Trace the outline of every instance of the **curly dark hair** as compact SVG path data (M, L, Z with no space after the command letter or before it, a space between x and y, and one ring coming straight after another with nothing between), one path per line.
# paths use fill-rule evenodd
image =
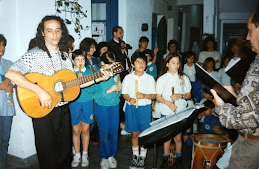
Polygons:
M234 46L238 46L239 50L239 54L238 54L241 59L245 58L246 54L246 49L247 51L246 45L244 40L237 38L232 38L234 39L230 39L229 42L225 56L226 55L228 57L233 58L234 56L234 52L233 54L232 47Z
M97 44L96 41L92 38L87 38L83 39L80 43L80 49L83 49L86 53L90 51L91 46L94 45L96 48Z
M37 28L37 31L35 39L36 43L36 46L46 52L50 58L53 56L51 56L49 51L46 46L45 43L44 37L42 33L44 32L44 24L46 21L55 20L59 22L61 26L62 34L62 36L59 42L58 46L61 53L61 56L63 60L66 60L67 58L67 56L63 54L67 51L68 43L68 31L66 26L63 20L59 16L51 15L47 15L49 16L45 16L39 24Z
M214 51L217 50L217 43L214 37L215 36L209 36L204 40L203 47L204 51L207 51L208 50L208 46L207 46L209 41L213 42Z

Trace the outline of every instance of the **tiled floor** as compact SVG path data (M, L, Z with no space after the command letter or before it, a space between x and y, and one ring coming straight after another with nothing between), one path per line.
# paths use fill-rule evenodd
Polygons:
M116 156L114 157L117 159L118 163L117 169L128 169L132 156L130 140L130 136L120 136L119 139L118 152ZM37 169L39 168L36 155L24 160L22 160L13 156L8 156L7 163L7 169ZM98 145L94 145L90 143L89 151L89 155L90 165L84 169L100 169L100 163L101 159L98 155ZM183 147L183 161L184 169L190 169L191 157L191 150L190 150L185 147ZM154 155L155 155L153 147L148 150L146 162L145 169L156 169L156 167L153 167ZM160 166L162 157L162 145L158 146L158 151L157 166ZM79 167L73 169L83 169L83 167L79 166ZM157 167L157 169L161 168Z

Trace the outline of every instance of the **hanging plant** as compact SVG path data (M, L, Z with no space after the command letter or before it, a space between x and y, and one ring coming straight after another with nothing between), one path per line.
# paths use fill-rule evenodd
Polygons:
M82 10L82 6L78 3L78 0L55 0L56 13L57 14L55 15L64 13L65 17L65 22L70 25L73 24L74 26L74 31L80 36L81 31L89 28L89 26L85 26L85 28L80 22L80 20L87 17L87 10L85 11Z

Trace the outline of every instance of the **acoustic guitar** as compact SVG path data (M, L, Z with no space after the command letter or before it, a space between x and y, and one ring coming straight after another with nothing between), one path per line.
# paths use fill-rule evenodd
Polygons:
M17 99L23 111L29 116L35 118L40 118L45 116L49 114L54 108L57 103L62 102L67 102L72 101L77 98L80 92L80 85L93 80L99 78L103 76L102 72L96 72L92 74L77 78L76 74L72 70L64 69L59 71L52 76L49 76L38 73L31 73L24 75L27 79L41 87L49 93L52 99L52 104L50 109L44 108L42 107L38 98L36 94L31 91L18 86L16 91L17 95ZM114 63L111 69L106 69L107 71L111 71L114 75L123 71L124 67L122 63Z

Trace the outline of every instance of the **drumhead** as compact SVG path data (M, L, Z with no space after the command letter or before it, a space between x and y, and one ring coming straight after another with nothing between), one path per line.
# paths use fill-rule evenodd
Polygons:
M216 144L220 143L223 139L222 138L208 137L202 137L200 138L196 138L198 141L206 143L211 143Z
M195 136L193 141L195 145L199 143L200 144L205 146L214 147L218 147L218 145L225 146L228 141L229 143L229 139L224 135L220 135L208 134L200 134Z

